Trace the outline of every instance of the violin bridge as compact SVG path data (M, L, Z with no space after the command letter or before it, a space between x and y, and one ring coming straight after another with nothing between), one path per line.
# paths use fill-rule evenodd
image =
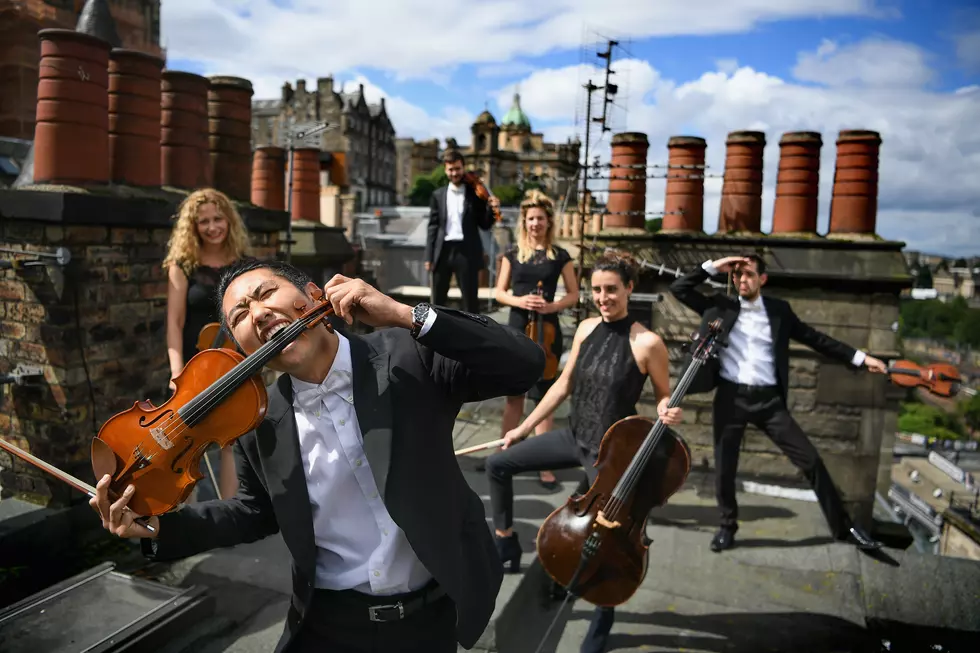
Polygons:
M171 449L174 445L174 444L167 436L162 427L155 427L150 429L151 436L154 440L162 449L167 450Z

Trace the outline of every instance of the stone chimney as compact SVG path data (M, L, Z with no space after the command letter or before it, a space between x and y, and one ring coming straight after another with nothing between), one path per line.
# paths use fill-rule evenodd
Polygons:
M41 43L34 150L34 183L77 185L104 184L109 181L108 94L110 44L104 40L72 30L46 29L38 32Z
M211 167L209 158L208 79L202 76L186 72L169 70L162 73L161 155L161 185L190 190L211 185Z
M255 149L253 161L251 184L251 202L257 206L273 210L285 210L285 188L286 154L284 148L273 146L261 146Z
M293 154L293 165L291 219L295 221L304 220L314 222L320 222L320 191L319 148L295 148Z
M761 233L761 226L764 150L767 138L763 132L753 131L737 131L729 133L726 145L726 158L719 217L718 231L722 233L729 232Z
M837 156L830 214L829 236L865 235L875 235L877 207L879 153L881 138L878 132L862 130L842 130L837 141Z
M703 232L704 166L707 143L703 138L688 136L675 136L670 138L667 145L669 150L665 205L665 214L662 225L662 231L680 231Z
M784 134L780 140L780 157L777 179L772 231L773 234L816 234L819 191L819 175L822 140L821 134L816 132L790 132Z
M614 135L611 142L611 164L607 212L603 220L604 228L645 228L646 184L646 165L649 142L646 134L637 132L627 132Z
M250 196L250 183L252 163L251 138L251 101L253 90L251 81L238 77L216 76L210 78L208 96L209 142L212 184L216 189L225 193L232 199L247 201Z
M110 52L109 73L109 159L111 181L115 183L137 186L155 187L161 185L161 76L164 63L162 59L136 51L116 48Z

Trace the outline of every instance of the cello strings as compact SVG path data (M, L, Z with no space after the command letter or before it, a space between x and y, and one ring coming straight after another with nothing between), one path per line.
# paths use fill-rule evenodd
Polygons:
M612 495L603 510L604 516L610 521L615 521L615 517L625 504L625 497L629 496L645 470L649 460L668 427L658 419L646 437L640 449L621 480L614 489ZM691 364L685 372L672 394L672 398L681 397L682 400L699 369L703 364L704 360L698 360L696 352ZM710 347L714 338L706 343Z

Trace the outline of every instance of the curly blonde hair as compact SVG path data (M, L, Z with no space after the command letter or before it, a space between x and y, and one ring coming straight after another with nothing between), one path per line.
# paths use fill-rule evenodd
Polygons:
M546 194L537 189L530 189L526 194L520 206L520 220L518 228L518 254L517 258L519 262L524 263L530 259L534 252L534 248L531 244L526 225L526 217L529 210L533 208L539 208L545 211L549 225L545 235L545 242L547 258L553 260L557 257L552 245L556 228L556 222L554 214L554 203Z
M186 275L190 276L200 263L200 236L197 229L197 223L200 207L205 204L213 204L221 215L228 221L228 232L224 248L237 259L246 255L249 250L249 237L242 218L231 201L224 193L212 188L204 188L195 191L188 195L178 208L175 223L168 244L168 252L162 264L164 269L168 269L171 265L178 265Z

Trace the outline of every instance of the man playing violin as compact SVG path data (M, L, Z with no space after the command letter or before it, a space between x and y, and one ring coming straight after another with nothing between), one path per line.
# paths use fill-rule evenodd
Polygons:
M436 305L445 305L451 280L454 275L462 296L464 311L479 313L478 287L479 273L485 266L483 245L479 230L490 230L494 222L494 209L499 210L499 199L492 196L486 201L480 199L473 188L464 182L465 164L462 153L452 148L444 154L445 171L450 183L434 191L431 198L425 253L425 270L431 273L431 302Z
M144 554L154 560L174 560L215 548L251 542L280 532L293 558L293 596L277 651L411 651L452 652L473 646L488 624L502 579L502 570L479 496L468 487L453 454L452 431L461 403L527 392L541 376L545 359L539 347L523 334L482 316L421 304L413 308L389 298L362 281L336 275L323 289L338 318L350 324L354 318L379 329L364 337L319 326L309 329L268 364L282 374L268 389L268 408L259 427L234 441L240 487L234 498L187 505L148 521L154 533L133 522L135 515L125 508L132 490L110 505L107 496L108 477L101 479L91 504L101 515L104 527L121 537L140 537ZM317 287L302 271L278 262L247 261L227 272L218 288L222 319L242 351L249 355L312 305Z
M677 299L703 317L702 326L719 317L727 331L728 345L720 350L719 366L711 383L717 386L713 408L714 450L717 500L721 514L721 526L710 545L712 551L719 552L734 546L738 511L735 493L735 479L740 446L747 424L751 423L762 429L803 473L811 484L834 537L868 550L882 546L850 521L836 487L817 451L787 409L789 361L789 340L796 340L833 359L882 374L887 368L882 361L819 332L798 318L786 301L762 296L761 289L767 280L765 261L755 253L709 261L674 282L670 289ZM735 299L719 293L707 297L696 289L712 275L730 273L740 296Z

